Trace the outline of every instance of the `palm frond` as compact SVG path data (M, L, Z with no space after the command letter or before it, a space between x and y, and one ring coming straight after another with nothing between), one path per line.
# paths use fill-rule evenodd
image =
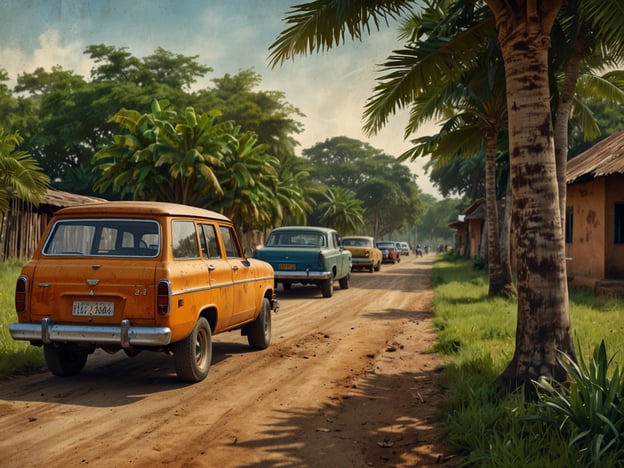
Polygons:
M279 34L276 40L269 48L270 52L269 59L270 66L274 67L299 54L304 55L308 53L325 51L344 42L346 32L353 39L361 39L363 30L370 34L372 25L378 31L382 22L387 25L389 19L397 19L405 12L409 10L413 2L408 0L319 0L294 6L287 14L285 21L290 26Z
M495 36L495 23L493 18L487 18L466 31L451 39L436 37L429 38L422 42L394 52L383 65L383 70L389 72L380 77L374 90L375 94L368 100L364 112L365 123L364 130L368 135L374 135L385 126L390 116L400 109L411 105L419 95L427 92L428 88L442 81L447 83L457 81L469 70L479 67L479 59L490 38Z

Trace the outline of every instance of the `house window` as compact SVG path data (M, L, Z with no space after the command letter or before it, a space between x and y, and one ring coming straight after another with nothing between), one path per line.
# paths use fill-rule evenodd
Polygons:
M614 235L614 243L619 244L624 244L624 203L620 202L614 204L615 208L614 225L615 230Z
M566 207L565 228L565 243L571 244L573 240L573 207L569 206L570 207Z

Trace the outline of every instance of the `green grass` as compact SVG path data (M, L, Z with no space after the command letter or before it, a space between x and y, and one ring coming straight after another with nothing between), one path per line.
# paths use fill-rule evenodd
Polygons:
M449 357L442 379L445 400L441 412L442 422L447 432L446 441L465 457L466 466L500 467L589 466L584 448L570 443L570 438L558 430L556 425L545 424L544 419L536 417L543 412L537 403L525 401L522 395L500 395L494 382L511 359L514 352L517 304L515 300L491 299L487 297L487 272L473 269L472 261L446 254L436 259L433 272L435 324L438 328L439 340L435 350ZM570 295L570 315L577 348L585 356L592 356L594 350L603 340L613 365L622 367L624 351L624 299L599 300L589 291L571 290ZM605 455L602 466L624 466L614 464Z
M10 323L17 321L14 303L15 284L20 272L22 263L17 261L0 262L0 378L3 378L41 368L45 363L42 348L31 346L29 342L13 340L9 332Z

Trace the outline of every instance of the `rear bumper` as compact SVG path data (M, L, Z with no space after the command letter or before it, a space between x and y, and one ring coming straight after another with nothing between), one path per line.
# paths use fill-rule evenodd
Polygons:
M275 270L274 275L275 280L278 281L286 280L293 281L317 281L331 279L333 275L328 271L293 271Z
M131 326L129 320L122 320L119 326L62 325L54 323L50 318L45 318L39 323L11 323L9 329L12 339L20 340L40 341L45 344L56 342L64 342L85 343L97 345L118 345L124 348L135 346L162 346L170 343L171 331L168 327L141 327Z
M375 260L372 258L358 258L354 257L353 259L352 257L352 266L355 267L362 267L369 266L373 265Z

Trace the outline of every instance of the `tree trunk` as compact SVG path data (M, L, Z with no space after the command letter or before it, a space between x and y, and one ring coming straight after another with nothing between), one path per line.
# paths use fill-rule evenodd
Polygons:
M501 263L504 273L511 283L513 288L513 271L511 263L511 255L510 251L511 247L511 221L512 201L511 178L508 178L506 190L505 201L503 212L503 218L501 224L500 247ZM513 291L516 295L515 287L514 287Z
M542 376L562 380L566 379L566 373L556 360L558 350L568 353L573 351L569 318L564 240L560 214L548 77L548 52L552 25L561 5L561 0L547 2L517 1L514 7L503 1L486 0L496 17L499 40L505 65L510 147L510 175L512 179L512 220L515 237L518 293L518 310L515 351L512 360L496 381L502 387L510 391L523 386L527 393L533 394L532 381Z
M501 248L500 241L498 212L496 190L496 150L498 138L498 128L486 129L486 141L485 183L487 216L487 243L489 278L489 286L488 297L502 296L506 297L515 295L515 292L510 271L503 268L500 252Z
M572 47L566 68L565 74L555 118L555 133L554 137L558 184L559 190L559 198L560 216L562 220L562 228L566 227L565 226L567 184L568 133L568 128L569 120L579 74L581 62L588 50L588 46L584 28L581 29Z

